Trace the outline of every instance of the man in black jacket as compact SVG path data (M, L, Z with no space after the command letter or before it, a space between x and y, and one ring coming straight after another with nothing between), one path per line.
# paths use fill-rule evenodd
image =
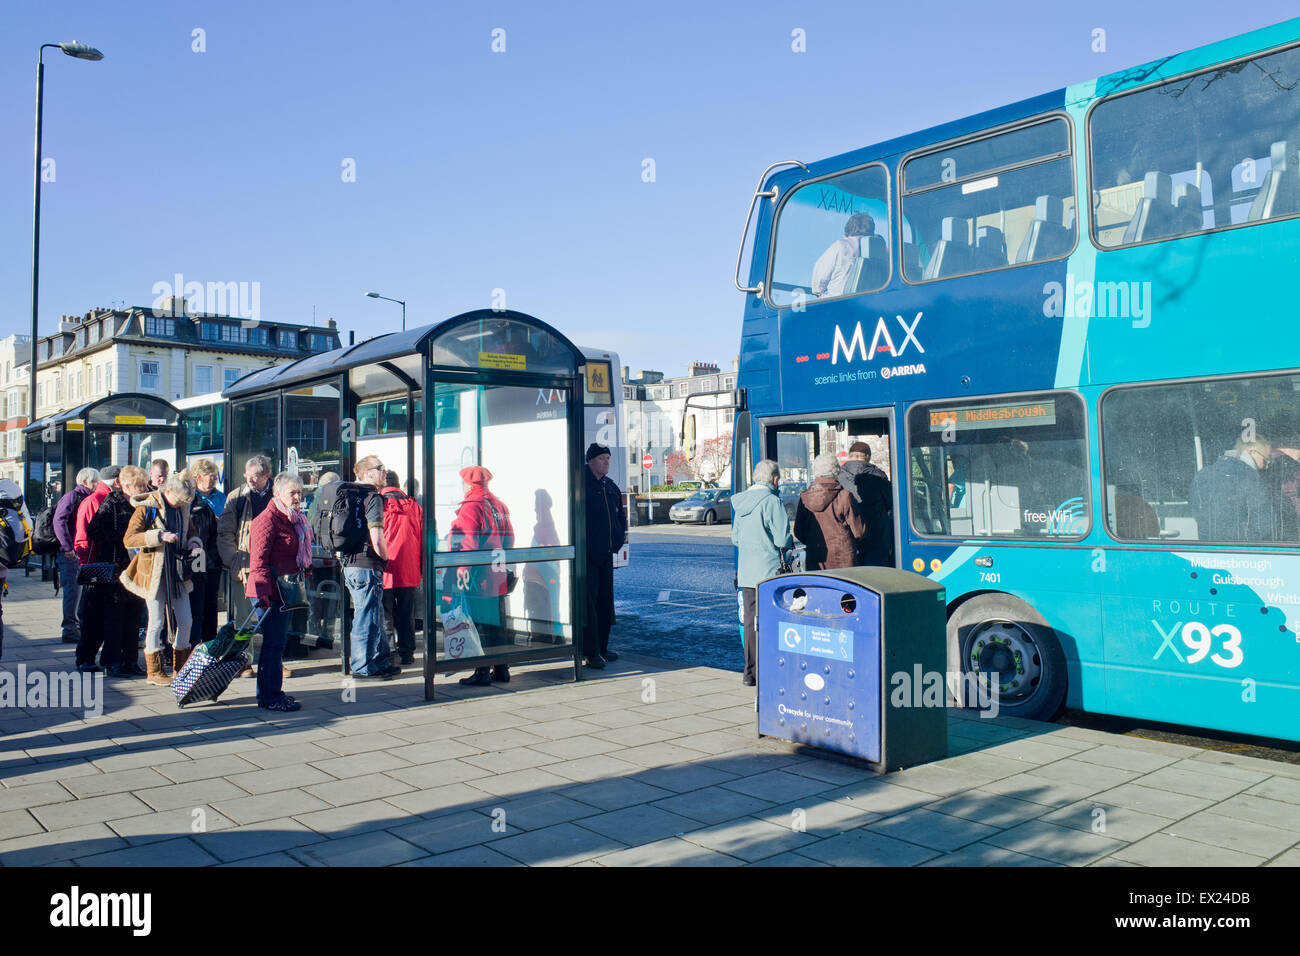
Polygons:
M621 549L626 540L627 522L622 492L607 476L610 465L610 448L592 442L586 452L587 470L586 477L587 597L587 623L583 640L583 652L589 668L602 669L607 661L617 660L618 655L608 650L609 633L614 611L613 588L613 555Z
M893 567L893 546L892 489L889 479L881 469L870 463L871 451L866 442L857 441L850 446L847 460L839 473L839 482L854 496L854 507L867 526L865 534L855 542L855 566Z

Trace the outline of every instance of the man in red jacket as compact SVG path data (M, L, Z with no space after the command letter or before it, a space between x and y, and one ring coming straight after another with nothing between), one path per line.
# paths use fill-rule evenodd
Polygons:
M402 665L414 664L415 642L415 605L422 578L423 514L420 505L398 487L399 479L395 471L387 470L386 485L380 491L384 507L383 532L388 554L387 566L383 576L385 623L389 639L397 648Z

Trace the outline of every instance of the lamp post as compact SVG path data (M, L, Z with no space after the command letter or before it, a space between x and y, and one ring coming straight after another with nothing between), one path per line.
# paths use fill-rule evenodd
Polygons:
M38 51L37 87L36 92L34 193L33 218L32 291L31 314L31 371L29 385L30 424L37 420L37 376L39 245L41 181L43 68L43 49L48 48L59 48L67 55L83 60L96 61L103 59L103 54L93 47L76 41L53 44L43 44Z
M387 297L372 291L365 294L368 297L382 299L400 304L402 307L402 330L405 331L406 325L406 305L405 301Z

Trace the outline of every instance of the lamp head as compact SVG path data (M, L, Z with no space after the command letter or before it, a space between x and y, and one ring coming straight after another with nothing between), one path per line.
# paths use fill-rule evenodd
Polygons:
M103 60L103 54L95 48L77 41L58 43L59 48L67 55L84 60L94 61Z
M365 295L368 297L376 298L380 297L378 293L374 292L367 292Z

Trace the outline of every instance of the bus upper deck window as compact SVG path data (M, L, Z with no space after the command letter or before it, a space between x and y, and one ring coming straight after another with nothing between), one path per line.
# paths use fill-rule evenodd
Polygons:
M769 299L776 307L795 306L813 301L867 293L885 287L890 275L890 224L888 198L888 175L884 165L876 164L800 185L787 196L778 213L770 274Z
M903 165L904 277L911 282L936 280L1068 256L1075 244L1076 226L1072 152L1068 122L1055 117L1029 125L932 150L907 160Z

